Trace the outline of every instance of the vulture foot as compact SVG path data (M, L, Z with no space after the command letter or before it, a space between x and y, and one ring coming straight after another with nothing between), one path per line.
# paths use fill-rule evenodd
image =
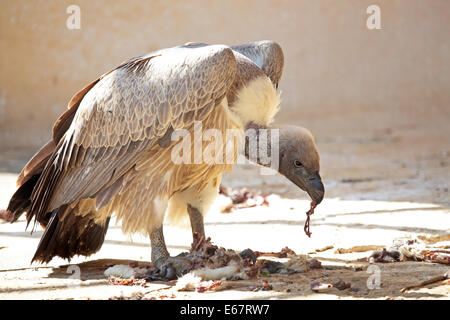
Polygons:
M155 264L157 268L158 268L160 272L160 276L169 280L173 280L178 278L190 271L192 266L190 260L187 259L180 256L174 257L169 257L162 259Z

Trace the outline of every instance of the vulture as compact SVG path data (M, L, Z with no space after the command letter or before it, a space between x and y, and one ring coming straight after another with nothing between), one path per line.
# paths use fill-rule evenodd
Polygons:
M272 41L258 41L235 46L190 43L149 53L129 60L101 76L73 96L66 110L54 124L51 140L40 149L24 167L17 180L17 189L3 214L12 223L26 212L27 227L32 220L41 225L44 231L32 261L47 263L55 256L69 259L75 255L90 256L102 247L111 216L115 216L124 233L142 233L151 239L151 260L161 273L179 276L188 270L190 264L181 256L171 257L165 245L163 227L165 219L190 222L193 235L205 236L203 219L219 190L222 174L232 168L233 163L198 161L191 163L173 161L173 155L179 146L173 135L181 130L195 136L195 125L201 123L201 130L215 129L224 134L229 128L241 133L250 128L255 130L278 129L278 172L308 193L315 203L320 203L324 195L324 189L319 172L319 157L312 134L306 128L295 126L275 126L271 124L279 108L280 100L277 90L283 69L284 57L280 45ZM223 154L231 152L235 161L237 152L222 147ZM194 148L196 137L188 143L188 148ZM267 166L257 156L256 163ZM246 144L244 154L248 157L249 149Z

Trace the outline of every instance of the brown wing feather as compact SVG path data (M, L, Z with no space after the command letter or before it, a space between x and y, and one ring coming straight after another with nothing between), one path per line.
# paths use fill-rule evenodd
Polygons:
M70 101L68 105L68 109L58 118L53 127L53 139L56 144L59 142L71 124L74 116L76 112L81 101L88 91L97 83L98 83L103 76L94 81L74 95Z
M55 150L56 146L64 135L70 126L81 102L81 101L88 91L104 77L116 69L116 68L104 74L76 93L71 99L68 104L67 110L58 118L54 124L52 131L53 131L53 140L51 140L40 149L24 167L18 177L16 184L18 188L27 181L32 176L38 172L43 170L47 161ZM123 66L126 63L122 63L118 68Z
M48 160L56 147L53 140L51 140L41 148L24 167L20 173L17 179L16 183L17 187L22 186L30 178L34 175L40 173L43 169Z
M244 55L250 59L261 68L266 75L270 78L272 82L275 86L277 88L282 75L284 64L284 57L283 52L280 45L276 42L267 40L252 42L239 45L231 47L233 51L236 51Z
M109 74L117 69L129 65L133 61L137 63L143 63L154 56L150 56L145 58L139 57L129 61L124 62L116 68L109 71L101 76L79 91L73 96L69 102L67 111L62 114L55 123L53 127L53 139L56 145L58 143L72 123L73 118L84 96L103 78Z
M93 197L110 186L125 173L133 167L145 150L158 141L171 125L175 129L185 127L207 116L218 102L222 100L233 81L236 70L236 62L232 50L224 46L199 46L195 45L161 50L155 54L138 57L102 77L87 90L78 106L72 121L47 164L32 195L32 206L28 217L28 222L35 215L38 222L56 208L79 199ZM205 108L210 108L210 112L204 112Z

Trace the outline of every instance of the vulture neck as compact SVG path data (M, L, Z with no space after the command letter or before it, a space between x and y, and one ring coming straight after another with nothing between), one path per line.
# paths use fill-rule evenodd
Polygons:
M245 157L249 160L265 167L271 167L278 171L279 155L281 149L279 137L279 128L271 126L260 125L250 121L245 127L246 132L245 139Z
M264 75L243 81L244 85L237 90L230 106L231 111L246 132L245 145L245 155L249 161L255 162L263 166L278 169L279 158L278 153L279 150L278 145L279 139L278 130L266 130L269 129L278 129L273 127L269 127L279 109L280 101L280 97L273 84L267 76Z

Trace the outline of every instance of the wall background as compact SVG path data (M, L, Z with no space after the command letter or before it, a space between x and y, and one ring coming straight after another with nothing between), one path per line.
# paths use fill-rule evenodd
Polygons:
M446 0L379 0L217 1L117 1L101 0L91 1L1 0L0 27L0 153L13 149L23 149L30 155L43 143L49 139L53 123L64 110L72 95L95 78L129 58L150 51L191 41L212 43L237 44L253 40L272 39L280 43L285 52L285 72L281 83L282 105L278 120L302 124L312 129L319 141L339 136L361 135L388 127L423 127L439 131L443 139L449 139L450 101L450 43L449 39L450 3ZM371 4L380 5L382 30L368 30L366 26L366 8ZM81 30L66 29L67 8L71 3L81 7Z

